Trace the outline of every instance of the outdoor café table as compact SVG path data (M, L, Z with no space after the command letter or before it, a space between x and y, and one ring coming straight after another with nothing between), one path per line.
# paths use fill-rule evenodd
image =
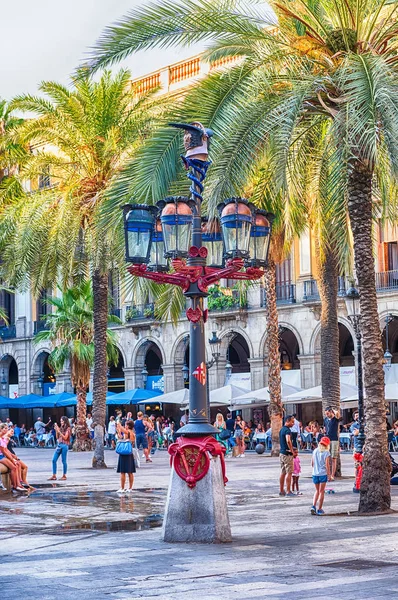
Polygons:
M304 443L306 444L307 448L307 449L311 449L313 438L312 433L308 432L302 432L301 434L301 438Z
M351 437L349 433L343 433L339 435L339 438L340 444L342 447L347 446L347 449L350 449L351 445Z

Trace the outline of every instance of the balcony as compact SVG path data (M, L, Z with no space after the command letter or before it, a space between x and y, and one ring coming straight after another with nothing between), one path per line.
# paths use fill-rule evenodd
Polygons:
M392 291L398 289L398 270L393 270L391 271L379 272L375 274L376 284L376 291Z
M296 285L289 283L285 283L283 284L276 284L276 301L278 305L291 304L296 304ZM266 306L266 293L264 288L260 288L260 304L261 308Z
M5 340L12 339L16 338L16 328L15 324L11 325L5 326L0 326L0 337L3 341Z
M314 301L319 301L320 299L319 293L317 285L317 281L313 279L311 279L303 282L303 295L302 300L303 302Z
M111 315L116 317L120 319L121 319L122 311L122 309L120 308L112 308L110 311L110 313Z
M41 319L43 320L34 321L33 324L33 331L34 335L42 331L48 330L49 329L46 323L46 320Z
M127 323L139 320L154 320L154 303L147 303L149 304L126 306L125 319Z

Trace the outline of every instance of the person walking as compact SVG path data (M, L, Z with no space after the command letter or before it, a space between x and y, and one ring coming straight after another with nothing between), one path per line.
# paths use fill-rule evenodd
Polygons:
M234 428L235 431L234 436L238 446L239 452L238 456L243 457L245 456L245 448L244 433L245 423L240 415L236 416Z
M285 417L284 425L279 432L280 450L280 463L281 467L280 484L280 489L279 496L293 497L296 495L292 493L291 485L292 483L292 476L294 467L293 456L293 450L291 428L294 423L294 417L289 415ZM285 481L286 483L286 493L285 490Z
M312 466L312 477L315 487L315 491L313 499L313 504L311 508L311 514L320 516L324 516L323 506L326 484L331 478L331 455L329 451L330 445L330 439L324 435L320 441L317 448L313 451L311 464Z
M115 449L116 443L116 424L115 417L111 415L108 425L108 431L107 429L108 437L107 441L108 443L108 447L114 449Z
M330 441L330 451L332 462L331 480L334 481L337 465L337 461L339 454L339 426L340 426L338 413L331 407L327 407L325 411L325 417L324 421L325 429L325 435Z
M123 455L119 454L117 469L117 471L120 475L120 488L117 493L119 494L132 493L133 484L134 482L134 474L136 470L133 452L131 454ZM131 420L127 420L124 427L118 421L117 425L117 432L118 440L127 441L131 442L132 450L136 440L136 436L134 432L134 422ZM129 489L125 488L126 476L128 474L129 484Z
M229 438L225 439L220 438L220 433L227 430L225 421L223 416L221 413L217 413L215 422L214 423L214 427L218 429L218 433L216 435L216 440L220 443L228 450L228 439Z
M52 461L52 465L53 473L49 480L57 480L57 462L60 456L62 457L63 475L60 479L65 481L67 478L67 457L71 436L71 430L69 421L66 416L62 416L60 422L60 427L56 422L54 426L57 440L57 444Z
M146 433L146 427L143 419L144 415L140 410L137 414L137 419L134 423L135 434L136 446L138 450L142 447L147 464L153 462L149 456L148 441Z

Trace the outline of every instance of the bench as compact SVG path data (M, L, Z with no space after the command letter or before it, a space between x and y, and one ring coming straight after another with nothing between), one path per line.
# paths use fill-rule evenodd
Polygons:
M10 477L9 470L5 465L0 463L0 477L1 475L3 485L6 487L8 492L12 491L11 490L11 481ZM1 494L1 489L0 492Z

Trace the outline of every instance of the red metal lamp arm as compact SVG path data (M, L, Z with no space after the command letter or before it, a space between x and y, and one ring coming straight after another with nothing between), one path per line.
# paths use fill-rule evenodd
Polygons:
M127 269L132 275L149 279L154 281L158 283L167 283L172 285L176 285L180 287L184 290L186 290L190 283L189 279L187 275L183 273L167 273L151 271L148 271L146 265L132 265Z

